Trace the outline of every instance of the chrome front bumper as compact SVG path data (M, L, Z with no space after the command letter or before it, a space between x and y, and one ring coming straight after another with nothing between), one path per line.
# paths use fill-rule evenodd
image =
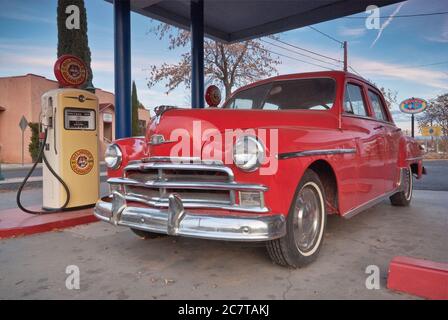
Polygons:
M283 237L286 233L286 228L285 217L280 214L253 214L243 213L239 215L233 215L199 214L191 212L185 210L182 201L177 195L173 194L169 195L169 204L168 208L145 207L139 207L127 206L124 197L118 192L112 193L112 201L108 202L101 200L97 202L94 211L95 216L101 220L117 225L153 232L177 236L183 236L217 240L236 241L265 241Z

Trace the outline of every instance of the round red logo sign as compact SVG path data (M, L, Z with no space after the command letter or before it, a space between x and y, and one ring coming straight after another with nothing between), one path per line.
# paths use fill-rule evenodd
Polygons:
M65 87L78 87L82 85L86 82L88 74L87 68L83 61L77 57L72 55L63 55L59 57L54 66L54 71L56 78L61 85Z
M221 93L218 87L214 85L212 85L208 87L206 91L205 97L207 104L211 107L217 107L221 101Z
M75 173L80 175L84 175L90 172L92 169L94 165L94 158L90 151L84 149L80 149L73 153L70 159L70 165L72 169Z

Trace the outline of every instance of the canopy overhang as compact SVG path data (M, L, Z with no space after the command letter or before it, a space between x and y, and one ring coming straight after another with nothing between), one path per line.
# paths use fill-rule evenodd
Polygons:
M362 12L370 5L384 6L403 1L401 0L379 0L375 1L369 0L204 0L204 31L206 36L227 43L231 43L286 31ZM191 24L190 9L191 0L131 0L131 10L151 18L185 29L190 29ZM114 0L105 0L111 2Z

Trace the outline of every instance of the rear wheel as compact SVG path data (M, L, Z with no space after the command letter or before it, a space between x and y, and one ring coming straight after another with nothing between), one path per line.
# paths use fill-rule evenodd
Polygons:
M321 247L326 223L325 200L325 196L323 187L318 175L312 170L307 170L304 175L298 187L287 218L287 234L281 238L267 242L267 248L270 258L277 264L294 268L302 267L312 262L316 259Z
M138 236L139 237L145 240L148 239L152 239L162 237L166 235L150 232L137 229L131 228L132 232Z
M409 206L412 199L413 189L413 176L412 171L410 167L406 168L408 169L405 169L405 173L403 177L402 186L402 191L396 193L390 197L391 204L395 206Z

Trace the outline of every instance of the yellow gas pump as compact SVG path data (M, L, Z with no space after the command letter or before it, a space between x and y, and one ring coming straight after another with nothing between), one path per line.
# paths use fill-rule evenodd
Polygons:
M70 199L65 208L83 207L94 204L99 197L98 123L97 125L98 101L96 96L88 91L76 89L57 89L46 93L42 97L42 106L41 121L43 130L47 129L47 137L44 149L44 155L47 160L43 166L43 209L54 209L62 207L67 197L66 193L62 185L49 169L50 166L66 184L70 192Z
M20 198L23 187L35 168L38 162L36 161L20 186L17 193L17 203L19 208L28 213L38 214L56 212L61 210L93 206L99 198L100 194L98 135L98 98L89 91L78 89L87 79L87 70L83 62L75 56L66 55L60 57L55 64L55 75L61 85L66 88L57 89L46 92L41 99L41 110L40 119L41 131L40 138L41 144L39 155L43 161L43 211L35 211L24 208L21 203Z

